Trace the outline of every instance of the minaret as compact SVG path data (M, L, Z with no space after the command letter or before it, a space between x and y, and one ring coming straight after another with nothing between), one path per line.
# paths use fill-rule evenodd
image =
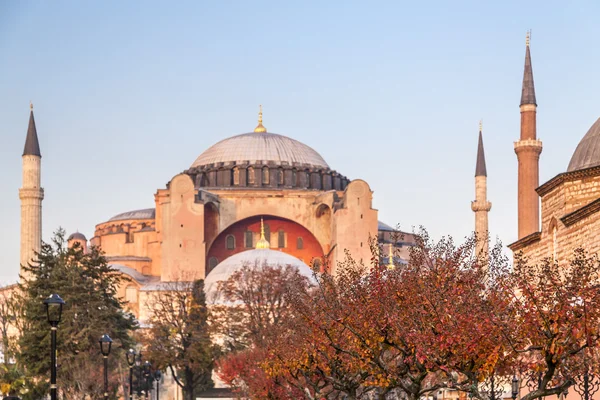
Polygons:
M482 124L480 121L479 128L479 135L475 174L475 201L472 200L471 207L475 214L476 255L487 259L488 255L488 238L489 234L488 225L488 213L491 209L492 203L487 200L487 174L482 134Z
M20 252L20 265L26 265L34 258L35 252L41 251L42 217L42 201L44 197L44 192L41 186L41 155L33 112L33 105L30 103L30 115L29 124L22 159L22 187L19 191L19 197L21 201L21 229Z
M518 239L539 231L539 196L535 190L539 184L539 158L542 151L542 142L536 138L536 111L537 107L530 52L530 34L528 31L526 42L526 51L524 73L520 106L521 120L520 140L514 143L514 148L518 161Z

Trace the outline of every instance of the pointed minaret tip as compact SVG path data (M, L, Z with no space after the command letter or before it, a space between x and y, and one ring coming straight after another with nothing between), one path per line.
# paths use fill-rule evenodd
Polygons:
M478 147L477 154L476 167L475 176L486 176L487 178L487 173L485 157L484 150L482 134L482 120L479 123L479 132Z
M40 147L39 144L35 122L33 110L33 105L30 101L30 116L25 145L24 146L23 156L28 155L32 155L36 156L41 157Z
M533 105L537 106L535 92L533 75L531 59L530 48L530 43L531 31L528 31L526 38L526 51L524 71L522 89L522 95L521 99L520 106L527 105Z

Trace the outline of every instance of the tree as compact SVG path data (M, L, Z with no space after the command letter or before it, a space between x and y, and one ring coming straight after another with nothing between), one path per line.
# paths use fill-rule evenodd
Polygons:
M117 295L117 290L123 279L120 273L109 266L100 249L94 246L86 254L79 245L67 248L64 230L57 230L51 244L43 243L40 251L33 262L23 267L24 272L19 289L15 294L22 306L22 328L16 360L25 371L28 378L28 391L23 397L35 399L48 391L47 377L50 369L50 332L43 300L53 293L58 293L66 302L57 334L57 355L59 389L65 398L81 398L87 395L93 399L102 397L101 380L98 376L98 366L102 364L98 341L99 337L106 332L114 341L110 361L111 375L118 376L116 364L124 359L124 350L132 345L130 333L138 327L133 315L124 311L123 302ZM111 392L116 392L118 385L112 384Z
M213 326L216 342L222 343L222 352L226 355L218 361L218 374L223 381L252 399L300 398L294 390L290 392L266 374L261 365L268 353L270 343L277 341L286 330L286 326L292 316L292 308L287 295L296 287L306 288L310 286L309 279L299 273L298 269L289 265L274 266L255 263L244 265L225 281L219 282L216 297L216 304L211 307L211 322Z
M597 256L591 256L581 249L577 249L570 260L559 262L548 258L538 265L532 265L518 253L516 257L513 271L504 277L500 282L507 297L506 302L510 307L504 312L496 315L497 326L504 336L508 344L517 356L515 371L519 372L523 378L531 383L530 390L521 397L522 400L530 400L563 393L567 389L575 384L576 380L586 373L598 373L596 354L600 343L600 263Z
M194 400L196 392L210 388L213 384L211 376L214 362L215 350L211 344L209 327L207 321L208 317L203 280L196 280L192 282L175 282L165 290L156 292L146 305L150 311L150 328L145 338L148 357L156 367L164 369L169 367L177 383L183 390L186 398Z

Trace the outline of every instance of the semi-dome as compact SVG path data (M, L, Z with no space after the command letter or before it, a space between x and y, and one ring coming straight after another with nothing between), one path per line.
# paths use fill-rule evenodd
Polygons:
M570 172L600 165L600 117L591 127L583 138L579 143L570 161L567 171Z
M313 272L306 264L299 259L285 252L262 248L258 248L238 253L226 259L217 265L205 278L205 291L210 302L214 301L218 286L218 282L227 280L236 272L240 270L245 266L260 266L267 265L273 267L280 267L291 266L297 268L300 274L314 281Z
M310 147L298 141L282 135L263 131L258 131L234 136L223 140L210 147L197 158L191 167L195 167L217 163L268 162L278 165L303 165L328 169L328 165L319 153Z

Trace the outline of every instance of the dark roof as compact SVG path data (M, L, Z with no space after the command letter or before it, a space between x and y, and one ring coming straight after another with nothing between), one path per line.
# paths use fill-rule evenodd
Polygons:
M600 165L600 117L590 128L583 138L582 138L573 154L568 166L567 172L579 170Z
M150 208L148 209L142 209L138 210L130 211L116 215L109 219L109 221L127 220L144 219L155 219L155 208Z
M520 105L532 104L537 106L535 92L531 60L530 49L529 44L526 47L526 53L524 71L521 100Z
M481 129L479 132L478 148L477 153L476 167L475 176L487 176L487 172L485 158L482 134Z
M23 156L26 155L33 155L41 157L40 147L39 144L35 122L34 117L33 110L30 111L30 116L25 145L24 146Z
M79 232L75 232L69 236L67 240L69 241L74 240L80 240L87 241L86 237L81 233Z

